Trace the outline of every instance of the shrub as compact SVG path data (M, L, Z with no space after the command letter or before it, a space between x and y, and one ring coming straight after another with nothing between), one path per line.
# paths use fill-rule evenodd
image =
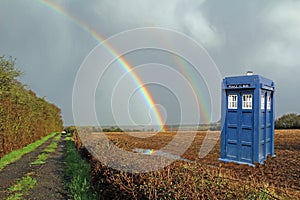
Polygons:
M275 124L275 128L280 129L295 129L300 128L300 116L294 113L290 113L292 114L286 114L277 119L276 118Z

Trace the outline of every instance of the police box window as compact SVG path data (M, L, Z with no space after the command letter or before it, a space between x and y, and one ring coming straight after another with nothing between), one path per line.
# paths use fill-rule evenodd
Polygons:
M228 109L237 109L237 97L238 99L237 95L229 95L228 98Z
M267 99L267 109L270 110L271 108L271 96L268 96Z
M261 95L261 109L264 110L265 108L265 95Z
M242 100L242 108L245 109L252 109L252 94L244 94Z

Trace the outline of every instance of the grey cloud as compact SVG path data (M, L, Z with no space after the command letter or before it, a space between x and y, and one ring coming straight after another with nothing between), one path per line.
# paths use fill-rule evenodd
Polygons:
M204 45L218 66L223 76L244 74L246 70L250 68L255 72L272 79L276 82L277 116L287 112L300 112L300 108L296 100L300 98L300 93L296 92L300 84L299 73L300 53L300 2L291 0L285 1L262 1L258 0L248 1L221 1L213 0L205 1L189 0L165 0L161 1L139 0L112 0L91 1L69 0L64 1L56 0L54 2L88 25L105 38L124 30L147 26L155 26L173 29L187 34ZM17 57L17 67L24 71L26 75L21 79L41 96L43 96L62 107L64 120L66 124L72 123L71 97L74 80L78 69L85 57L98 43L92 36L73 21L37 1L25 0L21 1L0 1L0 54Z
M105 17L114 27L113 29L117 28L117 31L123 31L124 29L149 26L154 26L167 28L183 32L191 36L207 46L216 46L221 42L215 29L205 18L201 13L200 9L204 1L194 0L190 1L178 0L167 0L156 2L149 0L144 1L134 0L124 1L120 0L114 1L105 0L98 3L98 4L94 9L101 17Z

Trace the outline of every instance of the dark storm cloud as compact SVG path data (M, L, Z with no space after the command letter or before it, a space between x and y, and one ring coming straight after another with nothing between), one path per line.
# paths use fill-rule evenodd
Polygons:
M11 56L17 59L16 66L26 74L20 79L24 82L40 96L46 96L47 99L55 103L62 108L64 117L66 122L72 123L71 98L73 84L76 72L85 56L97 43L90 35L86 33L77 25L70 20L47 7L37 1L1 1L0 6L0 44L1 42L0 51L1 55Z
M297 104L297 100L300 96L299 92L291 92L296 91L300 84L300 79L297 77L300 72L299 63L300 65L300 59L297 52L300 52L300 16L299 12L300 6L300 1L255 1L243 2L229 1L225 4L221 4L216 1L207 1L205 5L206 8L204 12L208 20L217 28L222 41L222 45L214 49L210 49L210 53L217 63L223 75L228 75L245 73L249 69L253 70L254 72L270 78L274 80L277 88L276 105L276 115L279 116L287 112L300 112L300 108Z
M206 1L163 0L158 2L147 0L124 0L80 1L69 0L65 1L53 1L70 13L88 24L105 38L122 31L132 28L151 26L170 28L187 34L204 45L218 66L223 76L243 74L249 69L257 73L275 80L277 89L276 96L277 100L276 104L277 116L287 112L300 112L300 108L297 101L300 97L300 93L296 92L300 84L299 73L300 53L300 2L291 0L283 1L276 0L272 1L218 1L214 0ZM72 123L71 97L74 80L78 69L87 54L97 45L97 41L87 32L71 20L37 1L27 0L21 1L5 0L0 2L0 54L17 57L17 67L26 72L22 80L40 95L61 106L66 125Z

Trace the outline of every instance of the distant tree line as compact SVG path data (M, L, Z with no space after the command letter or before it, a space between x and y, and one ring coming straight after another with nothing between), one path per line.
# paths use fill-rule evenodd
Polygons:
M71 135L75 133L77 131L76 126L68 126L64 128L64 130L66 133L70 133Z
M300 127L300 116L294 113L290 113L292 114L286 114L275 120L275 128L278 129L299 129Z
M13 150L23 147L52 132L62 130L63 125L61 117L61 110L56 106L48 102L43 98L38 98L33 91L27 90L23 84L16 79L22 74L22 73L14 68L15 60L11 58L6 58L0 55L0 158Z
M109 128L105 128L101 131L106 132L123 132L123 130L122 129L118 127L113 127L113 126Z

